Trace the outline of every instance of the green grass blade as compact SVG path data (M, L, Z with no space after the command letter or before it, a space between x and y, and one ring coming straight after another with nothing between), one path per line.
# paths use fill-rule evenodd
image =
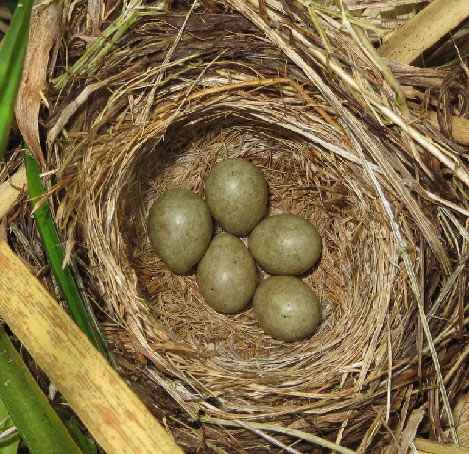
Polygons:
M0 454L17 454L20 441L18 440L16 441L15 441L10 444L4 446L0 445Z
M73 417L73 418L67 421L66 424L70 433L84 454L98 454L98 449L96 443L85 435L82 432L77 418Z
M17 432L7 438L0 438L0 454L16 454L19 446L20 440L18 433ZM4 434L7 430L13 427L13 423L5 405L0 398L0 435Z
M19 85L21 81L22 69L28 41L29 25L33 0L24 0L18 4L12 19L8 32L4 38L0 50L0 159L2 159L4 154L13 117L14 106Z
M47 200L39 206L36 206L34 214L41 239L54 275L67 303L71 317L99 351L109 358L105 343L93 318L82 299L77 285L69 266L63 267L64 257L64 251L59 239L58 233ZM33 156L26 152L24 157L26 169L29 196L33 204L44 196L44 189L40 175L39 167Z
M11 442L11 443L3 445L0 444L0 454L17 454L20 441L18 440L14 441Z
M2 47L0 53L0 87L4 88L3 85L10 82L10 78L8 76L12 63L17 59L21 59L20 51L24 51L26 42L27 45L28 38L29 22L32 5L32 0L25 0L15 11L12 18L9 29L2 42Z
M21 436L25 441L30 451L35 454L82 454L62 422L50 405L47 399L28 370L2 327L0 327L0 398L8 411Z
M141 0L133 0L133 1L109 27L105 29L99 37L92 43L87 48L71 68L67 68L66 72L53 80L52 82L55 88L60 90L64 88L69 81L74 77L86 74L87 78L93 75L106 55L110 52L125 34L128 29L137 21L138 17L137 13L132 10L140 5Z

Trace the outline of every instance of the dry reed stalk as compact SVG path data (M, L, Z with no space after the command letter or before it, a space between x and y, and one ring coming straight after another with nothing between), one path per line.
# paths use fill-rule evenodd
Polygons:
M381 47L379 51L382 56L400 63L410 64L426 50L432 46L469 16L469 4L463 0L438 0L433 2L402 27L394 31ZM453 139L459 143L469 145L469 120L453 115L449 119ZM436 113L430 112L430 119L435 126L440 127Z
M384 57L403 63L410 64L421 55L424 51L432 46L462 22L469 16L469 3L464 0L434 0L419 13L411 19L403 26L393 32L380 48L380 54Z
M10 178L0 184L0 221L5 216L16 203L19 196L24 189L26 184L26 171L23 164Z
M418 450L433 454L469 454L469 449L452 445L441 444L434 441L417 438L415 441L415 446Z
M0 245L0 263L2 271L0 279L0 315L32 355L38 364L56 386L100 445L109 453L133 452L171 454L181 452L171 437L159 424L107 362L94 348L84 335L8 246L2 239Z

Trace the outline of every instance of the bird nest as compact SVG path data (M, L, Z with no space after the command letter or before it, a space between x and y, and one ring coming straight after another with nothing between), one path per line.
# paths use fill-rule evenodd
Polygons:
M109 341L126 359L126 374L136 380L145 376L144 396L184 448L259 452L300 440L328 446L328 442L363 448L391 443L398 444L409 414L422 404L430 408L429 426L453 427L453 421L437 408L448 409L464 378L452 360L459 350L453 339L464 319L462 273L464 222L463 190L457 172L462 149L435 130L412 109L404 111L384 74L352 32L342 30L331 16L318 16L321 38L300 8L287 12L274 2L268 11L258 7L264 3L227 0L224 10L197 8L167 12L150 9L136 18L110 54L84 77L78 64L65 77L48 136L65 190L56 213L62 230L68 235L67 251L75 250L86 262L88 288L113 323L106 323ZM324 309L322 326L311 338L293 343L279 342L262 332L250 309L238 315L218 314L201 297L194 275L173 275L151 249L145 221L152 201L166 189L184 186L203 196L205 180L216 161L239 156L261 167L270 188L270 211L299 214L317 226L323 239L323 256L317 268L302 278L319 294ZM435 86L446 78L446 72L427 70L426 76L396 67L393 74L403 83ZM70 121L69 105L81 106ZM67 135L59 134L60 128L68 121ZM289 452L303 449L298 443Z

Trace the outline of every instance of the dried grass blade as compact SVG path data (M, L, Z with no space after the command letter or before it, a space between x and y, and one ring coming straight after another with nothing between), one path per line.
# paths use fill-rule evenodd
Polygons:
M420 438L415 438L415 445L418 450L430 454L469 454L469 449L455 446L456 445L441 444L437 442Z

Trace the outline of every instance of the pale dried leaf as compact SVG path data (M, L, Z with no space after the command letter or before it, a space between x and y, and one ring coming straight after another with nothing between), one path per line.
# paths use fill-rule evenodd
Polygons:
M406 427L403 431L398 453L401 454L406 454L417 433L418 428L425 414L424 408L420 407L412 412L407 423Z
M62 10L62 3L54 2L43 8L34 10L31 19L29 43L25 62L22 82L19 89L15 112L18 126L26 143L40 162L44 162L43 153L40 142L38 124L38 119L41 102L41 94L47 86L46 82L50 51L60 34L60 21Z

